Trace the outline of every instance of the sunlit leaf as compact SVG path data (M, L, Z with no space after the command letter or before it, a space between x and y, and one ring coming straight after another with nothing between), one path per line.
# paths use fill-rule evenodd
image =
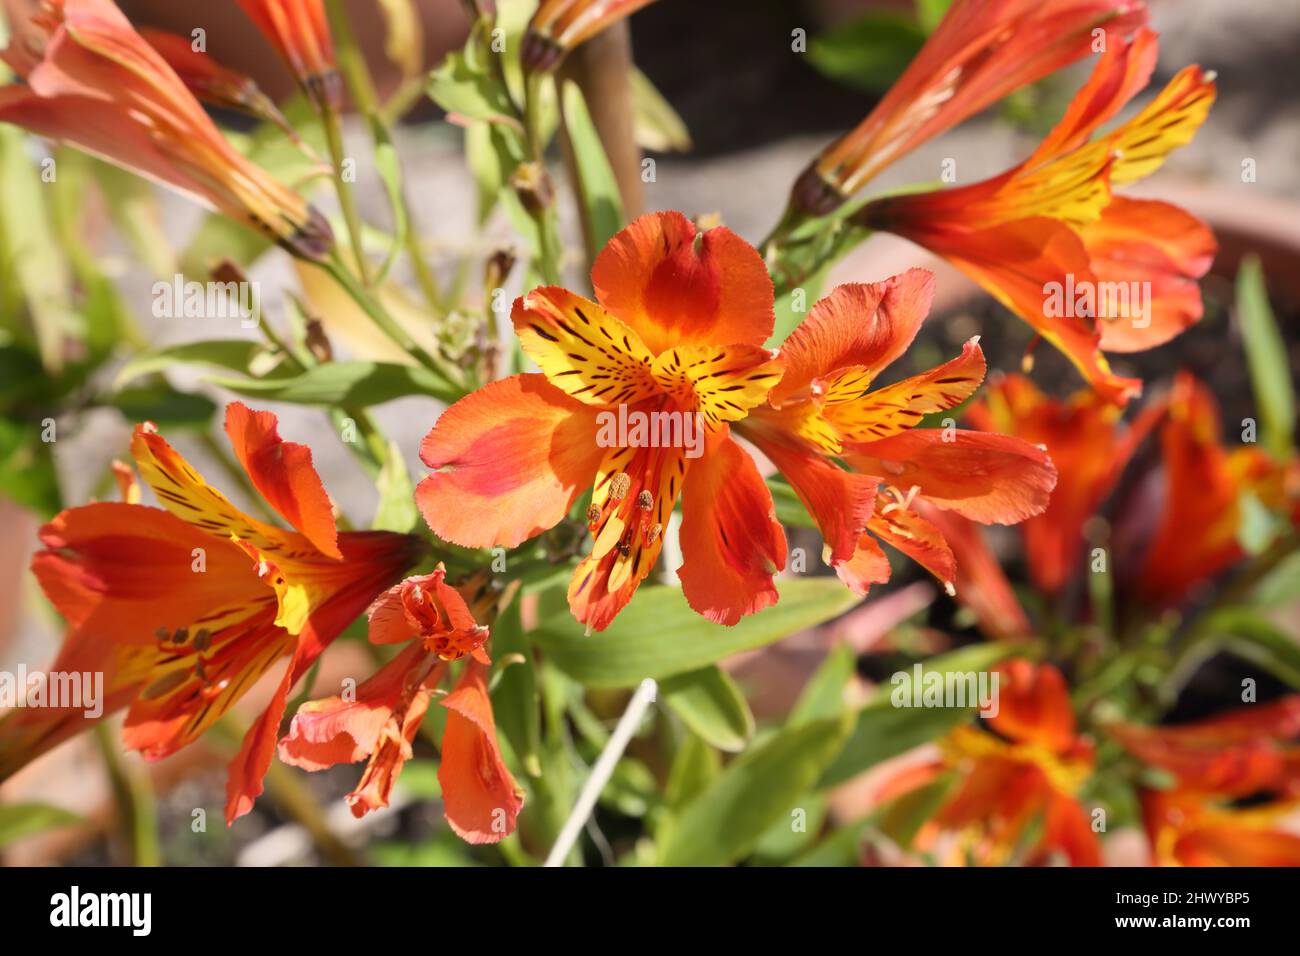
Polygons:
M45 804L29 803L0 805L0 848L19 839L47 831L80 823L82 818L66 810Z
M592 120L581 90L576 83L570 81L563 84L562 97L564 122L572 148L577 174L579 198L590 234L587 238L592 254L602 248L625 224L624 212L616 178L599 135Z
M668 678L660 684L660 699L696 733L712 746L727 752L740 752L754 732L754 720L744 696L731 678L719 668L713 665Z
M1269 303L1267 285L1257 256L1247 256L1242 262L1237 275L1236 308L1241 327L1253 389L1259 412L1261 438L1267 448L1280 457L1288 456L1293 449L1296 421L1296 402L1290 370L1289 352Z

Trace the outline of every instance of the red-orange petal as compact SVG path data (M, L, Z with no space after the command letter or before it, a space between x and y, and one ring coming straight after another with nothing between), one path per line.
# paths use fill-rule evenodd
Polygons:
M934 274L922 269L912 269L878 283L841 285L818 301L781 346L780 357L785 361L785 373L769 397L776 408L807 391L815 380L845 368L858 366L874 377L908 348L929 311L934 293Z
M592 283L601 304L638 333L645 344L655 355L679 345L764 345L775 323L773 284L758 251L726 227L716 227L698 235L695 225L679 212L658 212L642 216L612 238L597 257L592 270Z
M1021 657L1004 663L996 669L999 676L999 709L997 715L987 718L992 726L1001 734L1017 742L1037 744L1054 753L1065 753L1074 745L1076 726L1074 713L1065 679L1057 669L1049 665L1037 665Z
M445 815L452 829L468 842L476 844L499 842L515 830L515 819L523 806L523 795L502 759L497 741L494 719L486 682L487 667L470 658L453 692L440 701L449 711L443 742L438 778L442 787Z
M276 511L324 554L337 559L341 557L337 541L337 529L330 500L313 465L311 451L307 446L285 441L278 435L278 419L272 412L254 411L237 401L227 406L225 428L236 456L259 492Z
M1056 470L1046 452L1023 440L1010 436L956 429L912 429L881 441L845 447L844 459L858 471L877 476L906 495L915 487L918 493L938 507L951 510L982 523L1012 524L1044 511L1056 482Z
M543 375L532 373L493 382L447 408L421 445L421 460L436 471L421 482L415 496L428 525L441 538L466 547L515 546L555 525L564 517L581 491L592 483L604 452L596 443L598 409L582 405L548 383Z
M786 540L776 516L771 494L749 454L725 432L709 436L704 456L691 467L682 497L681 549L684 561L678 573L689 606L716 623L734 625L743 617L776 603L779 596L773 581L774 573L786 565Z

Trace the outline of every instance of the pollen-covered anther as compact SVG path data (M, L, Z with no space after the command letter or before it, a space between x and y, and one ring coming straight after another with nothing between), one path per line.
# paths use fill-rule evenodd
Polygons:
M630 489L631 481L630 476L624 472L620 472L611 479L609 495L611 499L617 500L621 500L626 497Z
M653 545L658 539L662 532L662 524L658 523L654 523L648 530L646 539L648 545Z
M653 494L648 490L643 490L638 494L637 501L637 505L642 511L647 512L652 510L654 503Z
M881 515L888 514L895 510L907 511L921 488L916 485L911 486L905 494L892 485L885 488L885 493L892 497L893 501L881 508Z
M593 525L599 521L601 516L601 510L599 506L593 503L588 506L586 513L586 517L588 525Z

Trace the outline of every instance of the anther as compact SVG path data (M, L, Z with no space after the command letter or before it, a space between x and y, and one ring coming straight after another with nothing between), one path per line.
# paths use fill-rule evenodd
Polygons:
M662 531L662 526L659 522L652 526L647 533L647 544L652 545L657 541Z
M599 521L601 514L601 510L599 506L592 502L587 509L586 516L588 524L593 524Z
M615 500L622 500L627 494L630 489L631 480L629 475L623 471L615 475L611 481L609 496Z
M653 508L654 501L652 493L647 490L642 490L639 494L637 500L638 507L643 511L648 512Z

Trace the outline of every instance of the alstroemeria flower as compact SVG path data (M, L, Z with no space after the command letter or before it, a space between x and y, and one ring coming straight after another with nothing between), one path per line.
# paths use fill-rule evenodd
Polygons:
M1148 349L1173 337L1201 317L1202 305L1196 280L1208 270L1217 247L1209 227L1181 209L1161 202L1115 198L1112 189L1152 174L1173 149L1190 141L1216 98L1213 77L1194 65L1181 71L1147 107L1114 130L1093 138L1148 82L1158 54L1155 34L1142 29L1132 41L1113 40L1058 125L1025 162L992 179L952 189L887 197L868 203L854 218L867 227L899 234L947 258L1063 352L1096 390L1121 405L1140 391L1140 381L1114 376L1100 350L1127 352Z
M956 0L910 65L861 125L826 148L796 182L790 206L819 216L833 211L880 171L920 145L1012 93L1096 51L1099 32L1109 43L1128 35L1147 21L1143 0Z
M1012 374L988 386L967 412L969 422L982 430L1013 435L1044 448L1057 466L1059 478L1046 511L1018 525L1025 547L1028 572L1038 590L1050 595L1060 592L1077 569L1084 540L1082 531L1113 489L1133 453L1165 412L1163 401L1148 406L1127 428L1121 425L1121 410L1093 391L1082 391L1063 401L1047 398L1028 377Z
M1243 516L1242 495L1250 493L1279 513L1289 513L1294 502L1288 507L1285 470L1254 446L1228 448L1221 442L1219 409L1209 389L1187 372L1179 373L1170 396L1167 417L1160 431L1164 495L1160 518L1139 573L1138 592L1152 602L1169 605L1179 602L1188 592L1245 556L1239 537Z
M1099 842L1077 793L1094 768L1093 745L1078 734L1068 689L1062 675L1053 667L1016 659L999 666L999 712L988 720L996 735L969 725L960 726L938 742L943 756L937 760L902 772L884 788L886 800L954 773L958 779L941 807L918 834L917 843L921 849L946 849L945 861L957 865L969 860L984 866L1006 865L1018 848L1027 852L1026 865L1050 862L1059 855L1074 866L1098 866L1101 862ZM1042 829L1033 845L1024 846L1026 833L1037 824Z
M275 416L234 403L227 408L226 431L237 458L262 498L295 530L282 530L237 510L148 424L136 428L130 450L143 479L154 491L162 508L122 503L99 503L65 510L39 532L45 548L33 557L32 568L46 595L70 627L52 672L97 671L105 673L106 713L126 706L124 744L151 759L165 757L194 741L266 673L289 658L270 704L249 730L230 768L226 810L228 822L248 811L261 789L289 692L325 648L425 550L420 538L385 532L337 532L330 502L305 446L281 440ZM7 718L0 740L0 777L89 724L80 709L21 710Z
M544 0L529 22L521 50L521 61L527 71L540 73L553 70L568 52L618 21L653 2L653 0Z
M322 0L237 0L240 6L274 47L296 78L311 101L320 109L338 110L342 106L343 92L342 83L337 71L332 37Z
M1262 792L1300 796L1300 695L1291 695L1270 703L1248 705L1225 714L1183 725L1151 727L1120 722L1107 726L1107 732L1144 764L1172 773L1179 791L1243 797Z
M1235 808L1214 804L1201 795L1178 792L1146 791L1142 798L1143 817L1152 849L1152 863L1159 866L1218 867L1230 866L1279 867L1300 867L1300 836L1281 828L1283 818L1293 818L1300 810L1300 801L1275 802L1243 808Z
M410 578L383 594L369 610L369 636L375 644L407 643L406 647L347 699L337 696L304 704L293 719L289 733L279 744L281 761L312 771L368 759L360 784L346 799L356 817L389 804L393 784L413 752L412 744L438 686L446 676L449 662L468 658L458 683L440 703L449 710L439 769L446 818L455 832L470 843L496 842L513 832L524 797L500 756L486 678L490 661L484 649L489 629L479 625L461 593L445 582L445 572L440 568L431 574Z
M216 107L238 111L275 124L291 136L296 136L285 118L270 98L266 96L252 78L223 65L207 53L196 50L193 41L187 37L148 27L140 27L139 33L163 58L192 93L201 101Z
M443 539L468 547L514 547L563 520L585 487L594 487L587 520L595 545L576 570L568 593L571 610L589 629L604 630L656 564L669 518L681 496L683 565L678 572L690 606L714 620L729 624L776 601L772 574L785 564L785 539L766 486L752 460L729 436L728 427L765 400L782 367L763 346L774 325L772 283L757 251L723 226L701 233L679 212L645 215L613 238L597 257L592 274L596 303L558 287L542 287L515 301L512 318L524 350L542 370L492 383L449 407L422 443L421 457L434 472L417 488L417 499L430 528Z
M0 88L0 122L14 123L51 139L62 141L166 185L261 232L296 255L311 259L323 259L334 241L327 222L306 200L248 161L230 145L168 63L135 30L111 0L48 0L0 56L26 83Z
M890 566L877 537L923 565L951 590L954 577L953 555L939 532L917 509L922 501L982 522L1014 523L1043 510L1055 481L1055 470L1044 452L1017 438L965 430L916 427L924 416L956 407L978 389L986 370L977 339L966 343L960 356L923 373L881 387L876 384L881 372L907 350L927 313L933 296L933 276L916 268L880 283L842 285L817 302L779 350L785 373L769 395L769 403L735 425L738 432L758 446L789 481L822 531L825 560L858 594L889 578ZM853 468L847 471L833 460L838 457Z

